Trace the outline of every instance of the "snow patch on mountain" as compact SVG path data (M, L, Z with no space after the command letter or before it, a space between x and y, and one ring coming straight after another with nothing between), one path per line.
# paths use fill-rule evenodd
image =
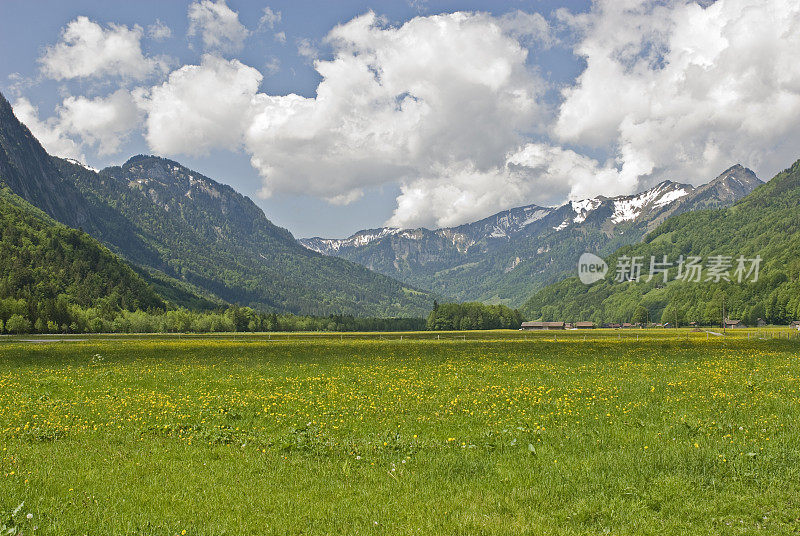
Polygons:
M632 221L639 217L643 210L650 207L661 208L689 194L687 187L668 182L664 182L649 190L634 196L619 197L614 199L614 213L612 216L611 221L616 224L626 221Z
M591 199L587 199L579 201L572 201L570 204L576 215L573 220L574 223L580 223L584 222L589 214L601 205L602 201L596 198Z
M689 194L690 192L684 189L680 189L668 192L655 202L655 205L661 207L670 204L675 201Z

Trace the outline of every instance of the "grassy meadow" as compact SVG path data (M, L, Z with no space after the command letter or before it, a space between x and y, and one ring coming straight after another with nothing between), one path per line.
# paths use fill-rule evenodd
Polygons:
M800 343L781 330L738 331L725 338L685 330L624 332L598 331L557 333L479 332L442 334L318 335L223 337L95 337L47 342L0 340L0 523L26 534L97 535L380 534L796 534L800 529Z

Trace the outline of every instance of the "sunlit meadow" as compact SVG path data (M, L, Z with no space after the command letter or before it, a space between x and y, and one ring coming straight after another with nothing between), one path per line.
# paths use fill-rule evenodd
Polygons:
M796 534L800 521L800 341L739 335L723 339L685 331L670 335L599 333L589 334L468 334L465 340L404 337L320 337L178 340L91 340L37 344L5 341L0 347L0 521L27 534L720 534Z

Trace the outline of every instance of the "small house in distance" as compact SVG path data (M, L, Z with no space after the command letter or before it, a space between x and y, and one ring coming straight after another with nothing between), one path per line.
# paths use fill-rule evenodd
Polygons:
M565 329L565 322L550 322L534 321L532 322L522 322L520 330L561 330Z
M790 323L790 327L799 331L800 331L800 321L794 321Z
M757 321L757 327L764 327L767 325L766 321L762 318L758 318Z
M577 322L574 324L574 328L577 329L594 329L596 325L592 322L587 321L583 321L581 322Z
M724 323L724 327L729 329L738 328L743 328L745 327L741 320L725 319Z

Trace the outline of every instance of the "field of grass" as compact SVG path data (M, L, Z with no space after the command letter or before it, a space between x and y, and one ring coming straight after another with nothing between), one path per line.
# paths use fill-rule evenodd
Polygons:
M66 342L32 343L3 339L0 346L0 526L15 524L23 534L192 534L735 534L796 534L800 527L800 343L785 331L741 331L724 338L686 331L598 332L586 333L467 333L433 334L315 335L182 338L93 337Z

